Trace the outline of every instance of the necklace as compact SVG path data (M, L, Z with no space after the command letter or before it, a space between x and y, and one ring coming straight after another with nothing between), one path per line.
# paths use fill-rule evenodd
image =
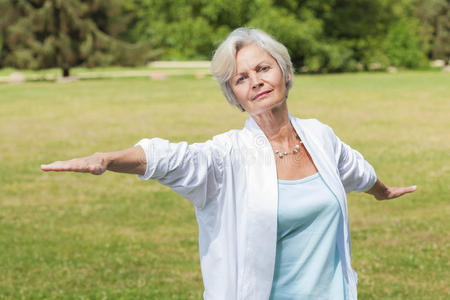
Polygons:
M290 152L280 152L279 150L275 150L275 153L280 159L287 155L292 154L298 153L300 146L299 144L302 144L304 142L300 141L300 137L296 134L296 138L299 142L300 143L295 145L293 150Z

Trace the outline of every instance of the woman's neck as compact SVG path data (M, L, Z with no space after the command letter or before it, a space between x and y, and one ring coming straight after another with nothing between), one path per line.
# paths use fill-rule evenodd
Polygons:
M279 106L258 114L251 116L258 125L263 132L271 143L275 143L279 145L288 145L290 140L293 135L293 131L292 126L290 122L286 101L283 104Z

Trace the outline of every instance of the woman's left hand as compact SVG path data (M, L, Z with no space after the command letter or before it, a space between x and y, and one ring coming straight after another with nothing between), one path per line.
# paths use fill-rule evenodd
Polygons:
M389 187L385 185L378 179L374 185L371 189L366 192L372 195L378 200L387 200L397 198L404 195L405 194L414 192L417 188L417 186L402 187Z

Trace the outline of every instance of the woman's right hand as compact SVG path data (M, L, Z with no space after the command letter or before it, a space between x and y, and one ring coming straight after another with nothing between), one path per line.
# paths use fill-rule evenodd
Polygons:
M104 173L107 169L109 163L104 154L102 153L96 153L88 157L77 158L65 161L56 161L50 164L46 164L41 165L41 170L46 171L55 171L59 172L64 171L79 172L90 173L96 175L100 175Z

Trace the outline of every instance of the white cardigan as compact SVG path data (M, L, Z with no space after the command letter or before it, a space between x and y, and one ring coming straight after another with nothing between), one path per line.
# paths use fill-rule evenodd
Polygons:
M275 260L277 229L277 211L278 191L276 167L273 151L266 137L253 119L249 117L243 130L232 130L214 137L207 142L188 145L186 142L174 143L159 138L143 139L137 144L144 149L147 161L147 169L141 180L154 179L171 188L194 204L199 228L199 244L202 274L205 290L203 299L212 300L220 299L259 300L268 299L271 291ZM372 167L360 154L338 139L331 128L314 119L303 120L289 116L292 124L303 142L319 172L339 201L343 218L340 231L337 237L339 253L343 268L344 277L350 299L357 299L357 276L350 264L350 238L346 194L352 191L365 191L371 188L376 181L376 174Z

